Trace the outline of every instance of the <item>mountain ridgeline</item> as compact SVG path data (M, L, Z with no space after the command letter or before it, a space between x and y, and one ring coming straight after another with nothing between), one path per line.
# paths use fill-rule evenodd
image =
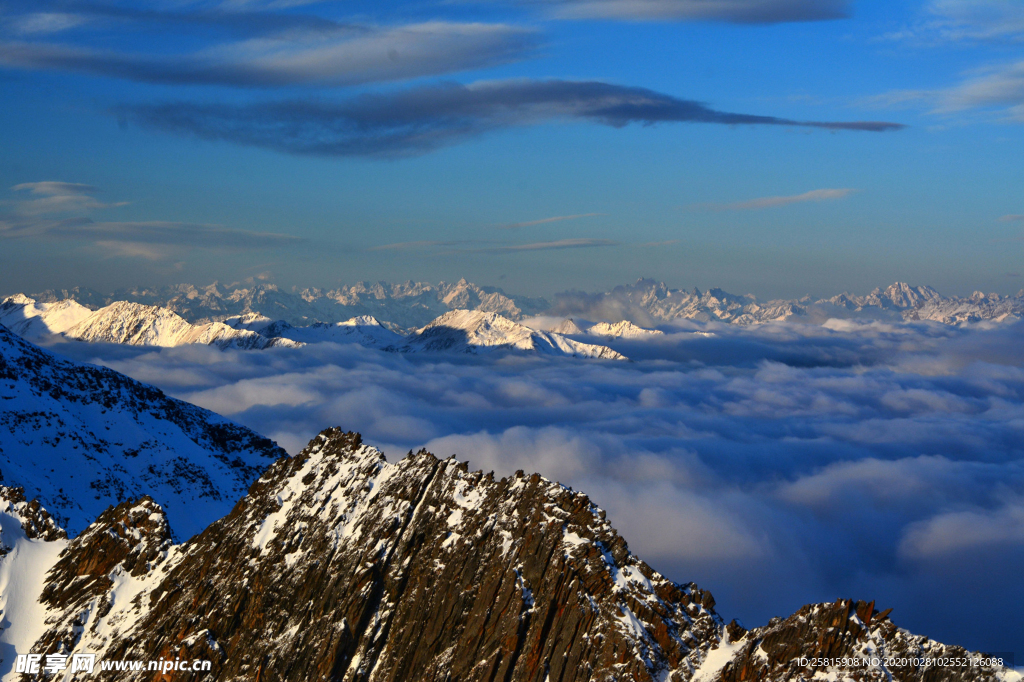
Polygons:
M311 288L287 292L274 285L255 281L224 286L216 283L203 287L184 284L156 289L139 288L123 289L104 296L87 289L49 290L32 296L40 304L71 300L93 311L119 300L167 309L193 324L205 324L251 314L301 327L320 323L329 325L362 316L371 316L400 332L421 328L453 309L493 312L515 322L539 314L619 322L625 320L645 326L685 319L723 322L743 325L790 319L821 322L830 317L873 317L889 319L930 320L950 324L1024 317L1024 290L1013 296L976 292L967 297L944 296L930 287L896 283L863 296L845 293L823 299L804 298L761 301L752 295L735 295L716 288L705 291L674 289L659 281L644 279L601 293L565 292L550 299L510 295L494 287L481 287L462 279L454 283L360 283L330 290Z
M909 682L974 681L1020 682L1019 673L994 665L926 666L912 659L964 659L969 652L902 631L871 603L846 600L806 606L794 615L751 630L719 617L711 593L693 584L674 584L634 555L588 496L530 473L499 479L421 450L391 464L357 434L334 428L323 431L297 456L278 459L229 513L184 544L173 544L164 510L147 497L106 510L88 529L70 541L53 531L44 511L9 489L0 490L5 543L52 545L60 551L17 554L38 559L40 609L33 622L14 625L33 634L33 652L94 653L101 660L205 659L213 663L210 673L117 672L117 680L311 680L452 682L457 681L551 682L751 682L821 678ZM845 657L875 660L864 667L814 662ZM19 528L52 529L31 539ZM113 672L97 672L91 679L115 679Z

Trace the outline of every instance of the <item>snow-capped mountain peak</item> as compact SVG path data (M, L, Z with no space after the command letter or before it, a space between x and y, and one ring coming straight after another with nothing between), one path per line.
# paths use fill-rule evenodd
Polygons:
M583 343L569 339L561 334L537 331L492 312L473 310L454 310L439 317L412 335L401 349L404 352L447 352L476 353L494 350L506 350L555 355L568 355L582 358L627 359L622 355L607 347Z
M24 338L39 338L46 335L63 333L90 316L92 311L70 298L52 302L39 302L22 294L16 294L5 299L0 304L0 323Z
M625 320L614 324L606 323L599 323L592 326L587 330L587 334L611 338L641 338L659 335L663 335L662 331L643 328Z

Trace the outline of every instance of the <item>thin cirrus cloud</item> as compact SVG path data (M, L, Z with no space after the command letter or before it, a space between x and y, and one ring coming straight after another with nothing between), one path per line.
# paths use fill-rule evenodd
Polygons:
M1004 111L1007 118L1015 122L1024 123L1024 60L991 68L988 72L968 80L953 88L940 93L939 101L940 111L954 111L979 108L993 108Z
M996 113L1004 123L1024 123L1024 61L989 66L953 87L933 90L896 90L866 99L865 103L870 106L905 106L919 103L931 107L931 113L946 116L972 111Z
M928 44L955 42L1016 43L1024 41L1024 4L1011 0L933 0L925 5L923 14L919 21L902 29L886 34L883 39L920 42Z
M3 202L13 209L0 215L0 238L63 240L93 243L111 255L138 257L155 260L195 248L230 250L253 250L285 247L302 242L301 238L289 235L241 230L212 225L166 221L96 221L88 215L96 211L125 206L128 202L104 203L97 201L93 195L99 192L98 188L87 184L56 181L43 181L17 184L10 189L16 193L29 193L32 199Z
M629 124L688 123L778 126L876 132L902 130L903 124L873 121L821 122L717 111L699 102L682 99L647 89L599 82L518 79L472 83L429 85L386 94L367 94L337 102L298 100L241 105L180 103L125 105L113 110L120 119L158 130L265 148L298 155L399 157L423 154L497 129L559 121L583 121L620 128Z
M521 244L480 246L478 241L438 241L426 240L395 243L371 247L368 251L393 251L416 250L439 247L453 247L452 251L459 253L507 253L601 247L612 246L618 246L619 242L606 239L584 238L568 239Z
M1024 214L1010 214L1000 217L998 220L1002 222L1024 222Z
M54 237L92 240L100 242L121 242L247 250L281 247L302 242L301 238L290 235L233 229L214 225L163 221L131 222L94 222L88 219L62 221L48 228L47 234Z
M523 3L543 6L557 17L571 19L608 19L630 21L710 21L743 24L768 24L830 20L850 17L850 0L542 0Z
M366 250L371 251L393 251L416 250L424 248L458 246L468 242L462 241L417 240L416 241L393 243L371 247Z
M65 2L58 4L33 1L20 12L11 12L7 24L14 33L29 36L37 36L60 33L77 28L128 28L133 31L179 29L191 31L195 29L214 29L230 34L246 36L276 34L298 30L325 33L335 33L346 30L359 30L358 26L314 15L268 11L274 8L263 8L250 5L188 7L184 5L176 5L171 11L161 6L146 6L140 3L128 5Z
M846 197L857 190L847 188L837 189L818 189L795 195L789 195L762 197L735 203L702 205L713 210L756 210L781 207L800 203L817 202L841 199Z
M501 24L465 23L436 21L401 26L363 27L326 32L301 30L221 44L188 54L158 55L101 50L48 42L0 41L0 65L20 69L69 71L142 82L183 85L214 85L253 88L271 88L300 85L346 86L411 79L495 66L526 58L537 45L536 33L532 29Z
M605 215L601 213L587 213L583 214L579 214L560 216L555 216L529 221L499 225L497 229L504 229L509 230L563 221Z
M97 192L97 188L84 184L53 181L43 181L41 182L21 183L10 188L16 192L27 192L36 198L17 202L17 212L23 215L41 215L55 213L78 212L89 210L96 210L127 205L127 202L103 203L95 199L92 195Z
M619 242L613 240L588 238L568 239L493 247L484 250L493 253L504 253L527 252L546 250L555 250L585 248L618 246Z

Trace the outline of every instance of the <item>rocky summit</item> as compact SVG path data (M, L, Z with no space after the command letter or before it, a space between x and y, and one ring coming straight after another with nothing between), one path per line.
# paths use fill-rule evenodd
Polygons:
M693 584L674 584L635 556L589 497L532 473L496 479L452 458L440 460L423 450L392 464L354 433L329 428L296 456L275 462L230 513L184 544L174 545L163 511L148 497L113 507L70 543L56 533L31 539L12 524L23 516L32 527L49 526L43 511L23 501L2 505L5 534L10 528L23 547L57 542L61 552L23 552L24 556L51 557L34 569L40 575L38 623L19 623L22 632L36 632L34 653L95 653L98 660L206 659L212 662L211 672L96 672L90 679L178 680L509 681L735 682L809 679L900 680L993 680L1019 682L1020 674L995 666L937 666L901 664L895 659L968 657L963 648L942 646L899 629L871 603L847 601L807 606L794 615L750 631L717 615L711 594ZM861 667L818 661L859 655L877 662Z

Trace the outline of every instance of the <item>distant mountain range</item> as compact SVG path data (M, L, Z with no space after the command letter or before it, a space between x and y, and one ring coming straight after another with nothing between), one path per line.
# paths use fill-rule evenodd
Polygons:
M294 326L309 326L316 323L333 324L362 316L371 316L406 330L421 328L442 314L455 309L469 309L497 313L514 321L540 312L549 306L547 300L527 297L511 298L496 288L476 286L463 279L453 284L442 282L436 285L410 282L402 284L362 283L330 290L308 288L291 293L282 291L275 285L256 282L240 285L223 286L217 283L202 287L184 284L156 289L122 289L105 296L86 289L50 290L30 296L41 304L71 299L91 309L97 309L118 301L124 301L165 308L194 324L221 321L231 317L255 314L286 322Z
M758 302L753 296L735 296L714 288L706 292L674 290L659 282L644 280L600 294L568 293L557 295L552 303L538 299L521 300L463 281L435 286L420 283L359 285L327 292L308 290L295 294L281 292L273 285L255 284L248 288L228 290L215 284L200 290L186 284L157 291L135 290L115 294L143 300L110 300L82 290L45 292L36 298L18 294L0 301L0 323L28 340L42 340L53 335L84 341L170 347L193 343L248 350L326 342L353 343L397 353L449 352L474 354L497 351L603 359L627 359L600 341L652 338L664 332L644 327L687 320L745 325L784 321L819 323L835 318L938 321L947 324L1016 320L1024 316L1024 294L1013 296L976 293L968 298L944 297L930 287L897 283L861 297L846 293L828 299Z
M845 293L825 299L793 299L762 301L751 295L735 295L716 288L709 291L673 289L661 282L645 279L601 293L565 292L548 299L508 295L498 288L477 286L463 279L453 283L361 283L331 290L309 289L286 292L271 284L254 282L224 286L217 283L202 287L184 284L156 289L124 289L105 296L86 289L51 290L30 296L39 304L71 300L93 310L121 301L165 308L192 324L219 322L235 316L258 315L299 327L342 322L362 316L372 316L383 325L402 332L420 329L450 310L463 309L496 313L514 322L538 315L591 319L613 324L624 320L647 327L683 319L749 324L791 319L821 322L831 317L870 317L887 319L930 320L950 324L1024 317L1024 290L1013 297L977 292L968 297L946 297L927 286L912 286L899 282L863 296Z
M20 294L0 302L0 324L30 340L39 340L57 336L81 341L170 347L191 344L201 344L246 350L276 347L294 347L321 342L355 343L385 351L405 353L440 352L473 354L500 351L618 360L627 358L609 348L568 338L564 335L532 329L492 312L461 310L449 311L418 330L403 335L394 324L383 325L371 316L361 316L334 324L320 323L298 327L254 313L227 318L222 322L212 322L193 325L168 309L120 300L93 312L71 299L43 304ZM612 338L621 331L635 334L638 329L626 322L615 326L595 325L603 337Z
M69 540L43 507L26 500L21 491L0 485L0 584L18 584L0 595L6 629L0 632L0 679L12 679L10 653L90 653L101 661L207 660L212 668L206 673L133 671L99 674L98 679L138 680L340 681L493 682L795 682L799 680L862 680L866 682L1021 682L1021 675L986 658L900 629L874 603L844 599L808 606L753 630L720 617L711 593L692 583L674 584L635 555L588 496L522 470L502 480L423 450L392 464L354 433L328 428L296 456L276 461L228 514L185 543L174 544L166 512L150 497L129 500L102 513L84 532Z

